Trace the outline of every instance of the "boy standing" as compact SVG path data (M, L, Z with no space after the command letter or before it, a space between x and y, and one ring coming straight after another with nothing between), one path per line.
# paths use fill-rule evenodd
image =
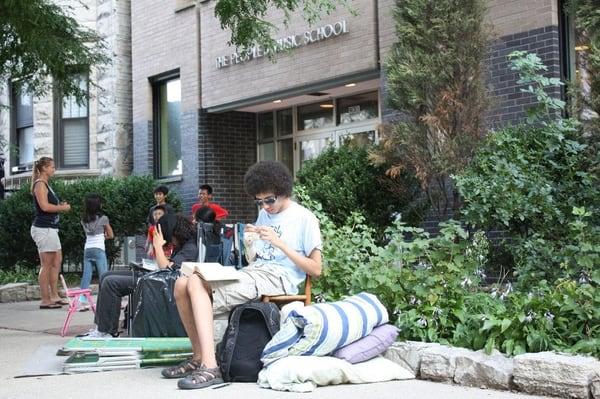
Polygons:
M193 221L196 211L203 206L208 206L215 212L217 221L220 221L228 216L228 211L224 208L213 202L212 202L212 196L213 190L211 186L207 184L204 184L199 187L198 196L198 202L192 205L191 216Z
M164 207L164 212L170 214L175 214L174 209L171 205L167 203L167 196L169 191L168 187L164 185L160 185L154 189L153 193L156 204L150 207L148 213L147 222L148 226L156 224L157 220L154 219L153 214L154 208L159 205Z

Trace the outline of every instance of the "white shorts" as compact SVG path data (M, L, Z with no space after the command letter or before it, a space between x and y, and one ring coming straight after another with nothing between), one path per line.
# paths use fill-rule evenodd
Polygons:
M44 228L33 226L31 226L31 236L36 244L39 253L50 252L56 252L61 250L61 245L58 233L58 229L52 228Z
M211 282L213 305L213 313L216 315L229 312L236 306L255 300L260 300L263 295L283 295L292 294L285 288L289 283L284 271L278 266L274 265L270 267L254 267L251 265L238 271L240 280Z

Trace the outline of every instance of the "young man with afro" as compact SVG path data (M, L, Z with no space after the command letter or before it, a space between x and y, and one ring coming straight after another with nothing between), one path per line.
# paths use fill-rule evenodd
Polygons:
M208 283L196 275L179 277L174 288L179 313L192 344L193 357L179 365L164 369L162 375L167 378L179 378L178 385L180 389L193 389L202 388L223 382L214 351L213 315L228 312L235 306L260 298L264 295L292 295L298 293L298 285L305 280L305 275L319 276L322 269L321 253L322 247L319 223L314 214L291 199L293 179L287 167L281 163L273 161L261 161L251 166L244 177L245 189L260 209L256 223L247 225L245 231L257 234L260 238L253 243L256 259L248 266L238 271L239 280Z

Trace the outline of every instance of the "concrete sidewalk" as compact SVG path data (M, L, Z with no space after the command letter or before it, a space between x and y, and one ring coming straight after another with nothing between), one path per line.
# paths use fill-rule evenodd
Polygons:
M530 396L498 391L475 389L417 380L388 382L373 384L329 386L317 388L313 393L301 394L279 392L260 388L254 383L236 383L220 389L206 389L198 391L182 391L177 389L176 380L161 379L160 368L155 368L41 377L13 378L21 373L24 364L31 360L33 353L43 345L62 345L76 333L86 331L93 326L93 312L77 313L71 323L68 337L60 337L59 333L66 316L66 307L56 310L40 310L36 301L0 304L0 373L2 380L0 384L0 399L38 398L48 399L81 398L186 398L195 397L224 399L242 397L246 399L291 398L315 399L336 398L353 399L357 398L402 399L442 398L447 399L466 398L515 399L535 398Z

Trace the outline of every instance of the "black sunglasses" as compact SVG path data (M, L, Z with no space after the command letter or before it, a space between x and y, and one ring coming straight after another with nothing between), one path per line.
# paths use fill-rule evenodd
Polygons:
M266 198L258 200L259 199L255 199L255 202L256 206L260 207L264 206L262 205L264 204L269 206L274 204L277 200L277 196L271 196Z

